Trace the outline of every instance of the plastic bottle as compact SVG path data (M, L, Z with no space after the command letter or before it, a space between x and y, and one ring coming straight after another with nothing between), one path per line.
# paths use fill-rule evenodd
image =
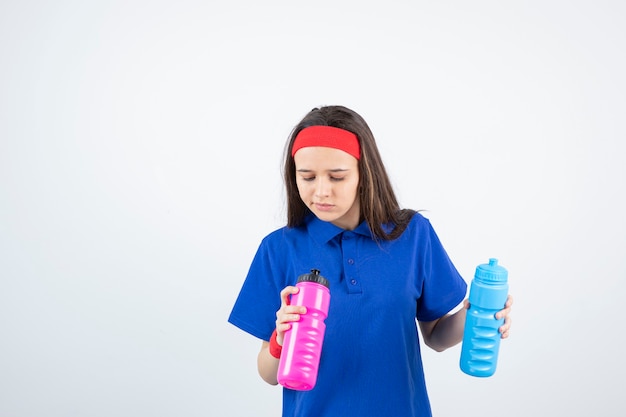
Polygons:
M508 294L508 273L506 269L498 265L498 259L490 258L488 264L482 264L477 267L470 288L469 298L470 306L467 312L460 361L460 369L468 375L479 377L488 377L493 375L496 369L501 337L498 329L503 323L504 319L496 319L495 314L504 308Z
M291 322L291 328L285 332L277 377L278 382L286 388L303 391L312 389L316 383L323 341L326 327L324 321L327 317L330 301L329 281L321 275L318 269L312 269L310 273L299 276L296 286L300 289L298 293L292 295L290 305L306 306L307 310L306 314L301 315L299 321Z

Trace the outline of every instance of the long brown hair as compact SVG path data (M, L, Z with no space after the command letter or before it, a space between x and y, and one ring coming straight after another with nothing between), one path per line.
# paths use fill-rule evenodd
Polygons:
M358 162L359 174L359 192L361 219L366 221L375 238L387 240L395 239L404 231L415 211L407 209L400 209L398 202L381 157L372 132L363 118L352 110L342 106L325 106L312 110L295 126L290 135L285 150L284 179L286 188L287 208L287 227L296 227L302 225L306 217L311 211L300 198L296 182L296 172L294 159L291 154L293 143L299 132L306 127L319 125L336 127L355 133L360 143L361 156ZM392 226L393 230L388 233L384 230L384 225Z

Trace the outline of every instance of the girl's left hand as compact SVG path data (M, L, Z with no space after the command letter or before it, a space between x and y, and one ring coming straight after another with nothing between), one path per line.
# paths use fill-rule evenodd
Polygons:
M510 295L508 295L505 305L505 308L496 313L496 319L500 319L504 318L504 323L499 329L502 339L508 338L509 336L511 325L511 319L510 315L511 311L511 307L513 303L513 297Z

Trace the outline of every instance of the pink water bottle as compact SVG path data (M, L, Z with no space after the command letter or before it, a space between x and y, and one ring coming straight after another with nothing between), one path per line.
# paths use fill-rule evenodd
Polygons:
M310 273L301 275L296 282L299 292L291 297L290 305L306 306L307 310L306 314L301 315L299 321L291 322L291 328L285 332L277 377L278 382L286 388L303 391L312 389L316 383L325 329L324 321L328 314L330 299L329 283L327 279L320 275L320 270L312 269Z

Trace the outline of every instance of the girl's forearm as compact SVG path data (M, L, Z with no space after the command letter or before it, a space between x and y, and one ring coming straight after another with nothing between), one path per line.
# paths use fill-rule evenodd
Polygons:
M259 374L263 380L272 385L278 385L277 376L278 368L279 364L279 360L271 355L269 351L269 342L263 341L260 351L257 358L257 362L258 370Z
M465 323L466 312L466 308L461 308L456 312L445 316L439 319L433 326L427 327L429 331L424 333L423 336L426 344L433 349L439 352L443 351L451 347L456 345L462 341ZM426 328L421 326L422 330Z

